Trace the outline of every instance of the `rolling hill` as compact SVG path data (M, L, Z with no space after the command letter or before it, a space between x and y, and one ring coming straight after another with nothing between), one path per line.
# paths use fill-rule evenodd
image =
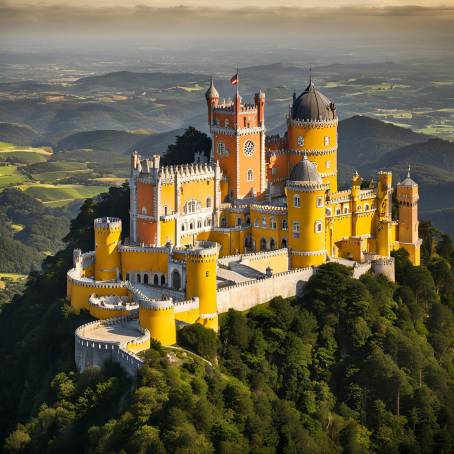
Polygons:
M28 146L32 145L34 140L39 136L38 132L29 126L22 124L9 123L5 122L0 122L0 142L13 143L17 145Z

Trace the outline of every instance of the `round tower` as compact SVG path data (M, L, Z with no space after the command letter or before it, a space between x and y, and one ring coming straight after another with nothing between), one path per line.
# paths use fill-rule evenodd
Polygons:
M218 331L218 322L216 298L217 293L216 278L216 272L218 253L218 248L216 243L206 242L201 242L200 246L188 252L186 266L187 273L186 298L199 297L199 311L200 315L198 322L206 327Z
M325 193L330 185L324 183L314 164L305 156L292 170L286 188L288 211L289 247L291 254L291 268L300 268L320 265L326 261L327 252L326 247L325 218Z
M302 155L306 155L315 164L324 184L329 184L332 191L337 191L337 132L338 120L335 104L319 91L311 80L305 90L298 96L294 95L293 102L289 110L288 123L288 145L290 152L289 163L290 169L298 163Z
M149 330L151 338L155 339L164 345L171 345L176 344L176 327L174 309L174 304L170 298L162 301L146 301L140 300L139 305L139 323L141 327Z
M120 272L120 255L118 250L118 246L120 242L122 225L121 219L117 218L98 218L94 220L95 242L95 281L116 280Z

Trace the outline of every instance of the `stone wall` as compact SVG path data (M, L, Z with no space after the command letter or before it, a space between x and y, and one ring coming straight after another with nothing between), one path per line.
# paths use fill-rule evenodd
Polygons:
M105 361L110 360L117 362L121 365L128 375L135 377L137 370L143 362L140 358L133 353L127 350L125 346L120 345L117 341L103 341L90 339L90 332L102 325L120 324L131 320L137 318L137 314L130 316L113 318L106 320L90 322L79 327L75 333L75 360L77 371L82 372L89 367L101 367ZM142 342L146 336L149 344L149 333L145 333L138 341Z
M217 290L217 305L219 314L226 312L231 308L241 311L247 310L259 304L265 303L278 296L285 298L301 294L305 284L314 272L314 268L305 268L276 274L268 278L245 282L222 288Z

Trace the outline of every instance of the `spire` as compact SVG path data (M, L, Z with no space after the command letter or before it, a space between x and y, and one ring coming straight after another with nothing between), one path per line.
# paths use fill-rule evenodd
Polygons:
M411 167L409 163L408 167L407 178L411 178L410 171L411 171Z

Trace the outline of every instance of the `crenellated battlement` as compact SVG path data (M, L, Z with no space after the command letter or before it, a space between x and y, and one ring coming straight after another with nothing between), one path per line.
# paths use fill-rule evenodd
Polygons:
M120 218L112 217L105 217L103 218L98 218L94 219L94 226L95 230L103 229L111 231L116 230L121 230L122 226L122 222Z

